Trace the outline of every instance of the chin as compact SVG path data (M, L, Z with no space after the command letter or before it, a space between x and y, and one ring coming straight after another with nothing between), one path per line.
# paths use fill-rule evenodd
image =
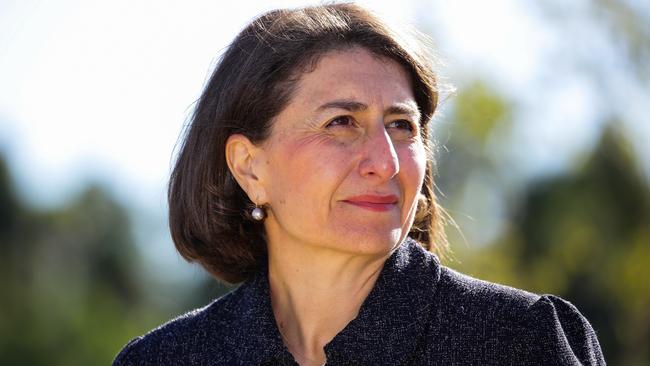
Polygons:
M365 255L388 255L395 249L403 238L401 230L392 230L392 231L380 233L370 233L366 232L352 235L347 235L345 239L342 238L338 243L344 243L340 249L351 253Z

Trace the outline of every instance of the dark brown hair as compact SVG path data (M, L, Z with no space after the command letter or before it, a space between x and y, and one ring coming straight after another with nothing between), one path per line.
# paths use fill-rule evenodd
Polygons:
M422 135L427 147L431 147L428 126L438 103L437 77L421 50L413 49L374 14L354 4L333 4L290 10L274 10L258 17L239 34L225 51L199 99L190 124L187 129L169 183L169 218L171 234L177 249L186 260L198 262L215 277L231 283L243 281L260 268L266 258L266 242L263 224L252 220L248 214L253 204L231 175L225 159L225 143L231 134L243 134L254 143L260 143L269 136L272 119L279 114L288 103L297 82L303 73L313 69L321 56L330 51L360 46L379 56L398 62L410 74L416 100L421 113ZM442 254L446 246L441 213L433 191L432 164L429 160L414 225L408 234L426 248Z

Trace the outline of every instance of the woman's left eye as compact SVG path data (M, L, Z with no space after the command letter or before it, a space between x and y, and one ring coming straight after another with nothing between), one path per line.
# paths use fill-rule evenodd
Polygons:
M402 130L406 130L412 132L414 131L414 127L412 123L410 121L406 120L396 120L391 122L386 125L386 128L394 128Z

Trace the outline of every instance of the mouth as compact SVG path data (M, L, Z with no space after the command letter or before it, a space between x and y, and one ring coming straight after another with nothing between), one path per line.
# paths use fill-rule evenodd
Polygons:
M357 207L371 211L378 212L383 212L391 210L397 207L398 201L398 197L395 195L361 195L347 198L342 202L353 205Z

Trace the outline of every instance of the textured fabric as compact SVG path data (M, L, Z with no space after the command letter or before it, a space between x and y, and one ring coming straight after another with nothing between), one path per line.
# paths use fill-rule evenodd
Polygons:
M555 296L543 296L471 278L440 265L437 258L408 238L387 261L372 291L362 305L359 314L324 348L329 365L605 365L596 335L588 322L572 304ZM297 365L283 343L275 322L270 302L267 270L262 271L229 294L207 306L184 315L127 344L114 361L114 366L129 365Z

